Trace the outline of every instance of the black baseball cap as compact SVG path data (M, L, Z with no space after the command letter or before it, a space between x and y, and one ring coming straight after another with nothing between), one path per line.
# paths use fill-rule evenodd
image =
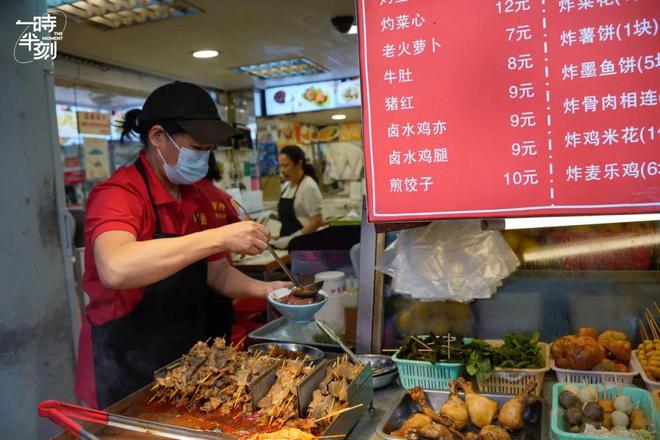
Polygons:
M191 83L176 81L157 88L147 97L139 117L139 123L144 124L159 121L174 121L189 135L202 142L215 144L226 140L240 133L220 118L215 104L212 98L203 88Z

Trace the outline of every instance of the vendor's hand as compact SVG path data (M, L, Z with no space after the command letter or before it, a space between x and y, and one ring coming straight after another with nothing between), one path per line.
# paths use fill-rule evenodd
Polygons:
M268 240L270 239L270 232L266 227L253 221L241 221L229 225L214 229L219 236L220 245L227 251L250 255L258 255L267 249Z
M291 289L294 287L293 283L289 282L279 281L275 281L271 282L267 282L263 283L264 285L264 291L263 296L266 297L272 292L278 289L283 288L287 288Z

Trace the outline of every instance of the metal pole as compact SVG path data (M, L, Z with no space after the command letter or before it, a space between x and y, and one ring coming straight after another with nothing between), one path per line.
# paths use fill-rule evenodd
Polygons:
M356 352L360 354L371 352L373 331L374 305L375 267L377 235L374 224L369 223L367 217L366 204L366 200L363 198L362 209L361 236L360 245L359 288L357 325L356 346Z

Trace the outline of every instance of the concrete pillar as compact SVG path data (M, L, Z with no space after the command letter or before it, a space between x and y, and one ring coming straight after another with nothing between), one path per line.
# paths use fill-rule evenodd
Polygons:
M64 196L60 154L57 136L51 62L38 61L28 64L19 64L12 58L13 48L23 28L16 25L16 20L29 20L46 12L46 0L4 1L0 29L0 97L0 245L0 394L0 437L8 439L47 439L61 430L53 424L39 417L36 408L38 402L48 398L73 401L74 356L71 313L67 287L70 283L70 261L63 246L61 222Z

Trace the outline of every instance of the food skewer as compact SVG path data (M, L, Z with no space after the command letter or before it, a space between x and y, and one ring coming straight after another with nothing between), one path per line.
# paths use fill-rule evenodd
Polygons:
M646 318L650 326L652 326L656 327L658 325L657 324L649 307L646 307L643 311L644 315Z
M432 351L431 347L429 346L425 343L416 337L417 336L411 335L411 337L413 340L427 349Z
M646 312L648 315L653 324L656 329L658 329L658 325L650 308L646 308Z
M315 419L311 422L316 423L320 421L337 416L346 412L362 407L364 405L361 403L354 406L346 408L327 414L327 415L320 418Z
M642 320L641 319L639 324L640 326L640 332L643 339L648 340L650 339L648 334L644 326L644 324Z
M247 337L247 335L243 337L238 343L234 344L233 343L232 351L237 351L239 348L243 343Z
M658 325L655 320L651 314L650 310L647 308L644 313L654 339L656 339L660 338L659 333L660 333L660 329L658 329Z

